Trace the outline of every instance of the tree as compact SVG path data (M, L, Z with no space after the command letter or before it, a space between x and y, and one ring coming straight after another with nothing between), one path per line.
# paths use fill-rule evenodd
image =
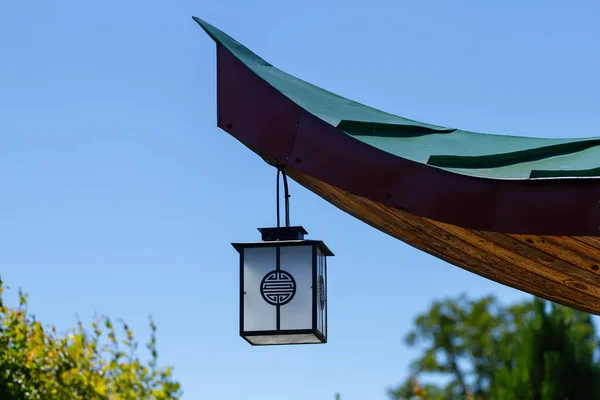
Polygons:
M594 359L594 351L599 347L590 315L553 304L548 308L548 303L538 299L508 307L501 306L494 297L489 296L478 300L470 300L463 296L435 302L428 311L415 319L415 329L407 335L406 342L410 347L423 346L423 355L411 364L412 376L400 386L390 391L390 397L396 399L530 399L540 400L559 399L600 398L597 384L584 383L586 378L598 382L598 367ZM419 384L417 380L434 374L441 376L446 382L443 386L430 383ZM576 388L578 383L589 389ZM574 371L582 377L577 378Z
M172 379L172 367L159 368L157 364L156 337L156 326L150 318L151 337L146 346L151 358L144 364L136 353L138 345L130 328L123 322L119 322L120 330L116 329L109 317L102 317L93 322L90 331L86 330L80 321L69 333L59 334L54 327L46 328L33 316L28 314L26 293L19 291L19 307L9 308L4 304L3 297L5 287L0 279L0 398L15 400L135 400L175 400L181 397L180 384Z
M600 368L595 359L595 353L598 348L598 341L590 315L553 304L549 306L538 298L534 302L534 314L504 354L503 366L495 371L497 385L495 387L495 398L522 400L551 400L600 398Z

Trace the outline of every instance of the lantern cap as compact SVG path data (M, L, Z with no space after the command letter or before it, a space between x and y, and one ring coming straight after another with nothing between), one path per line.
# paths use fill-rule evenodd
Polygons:
M296 246L300 246L312 244L316 244L323 254L324 255L330 257L335 255L322 240L282 240L278 241L272 240L274 241L244 242L246 243L232 243L232 245L240 254L245 248L268 247L273 247Z
M301 226L294 226L292 227L276 227L258 228L258 231L261 233L263 241L290 240L303 240L305 235L309 233Z
M289 246L297 246L311 244L315 244L321 251L324 256L334 256L333 252L327 247L323 241L319 240L310 240L304 239L304 235L309 233L301 226L296 226L294 227L276 227L258 228L258 229L262 236L262 240L257 242L236 243L232 243L232 245L237 251L241 253L243 249L247 248L258 247Z

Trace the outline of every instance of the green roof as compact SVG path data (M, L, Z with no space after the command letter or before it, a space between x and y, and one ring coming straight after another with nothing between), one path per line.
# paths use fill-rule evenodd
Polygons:
M384 112L342 97L297 78L278 69L223 32L211 25L195 17L194 18L211 37L230 52L248 68L274 88L302 108L348 135L364 143L396 156L460 174L495 179L513 179L583 177L600 177L600 138L574 139L554 139L485 134L427 124Z

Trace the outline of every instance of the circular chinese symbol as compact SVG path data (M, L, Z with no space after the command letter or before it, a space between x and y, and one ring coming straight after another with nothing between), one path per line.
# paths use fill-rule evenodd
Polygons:
M275 270L266 274L261 281L260 292L264 300L268 303L275 306L281 306L290 302L293 298L296 292L296 283L292 275L285 271L281 270Z
M325 291L325 287L323 275L319 275L318 280L318 294L319 306L321 310L324 310L325 306L326 296Z

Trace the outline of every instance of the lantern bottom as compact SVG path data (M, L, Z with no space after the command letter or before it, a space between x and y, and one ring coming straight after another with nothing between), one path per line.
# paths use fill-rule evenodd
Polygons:
M326 343L326 340L323 336L312 333L304 333L300 334L291 334L275 335L271 334L267 335L251 335L243 336L243 338L253 345L280 345L303 344L315 344Z

